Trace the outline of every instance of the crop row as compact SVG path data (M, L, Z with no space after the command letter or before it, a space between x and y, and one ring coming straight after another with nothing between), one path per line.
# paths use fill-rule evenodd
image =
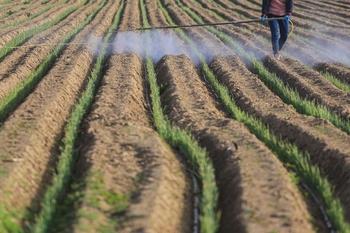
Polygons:
M224 11L223 8L225 5L220 1L216 1L212 3L208 3L204 4L204 3L200 1L198 2L193 2L193 4L201 4L202 7L206 10L210 10L213 15L219 20L232 20L232 17L230 13L228 16L228 12ZM261 32L261 30L257 29L255 28L257 27L251 27L247 25L246 29L250 29L249 30L248 34L252 33L257 34L256 38L262 46L260 47L269 47L270 42L266 39L265 39L268 35L266 31ZM334 85L342 90L344 90L344 85L336 79L337 78L329 74L328 75L324 77L327 78ZM243 15L247 14L248 10L239 10L235 8L227 7L227 8L236 13L238 13L234 11L237 11ZM294 39L299 39L304 38L298 35L293 35L291 38L292 45L294 43ZM297 51L298 48L293 47L288 51L292 51L291 55L293 56L293 52ZM310 55L306 51L302 51L303 56L304 58ZM239 31L244 32L246 32L245 28L243 28ZM217 4L218 7L214 7L210 5ZM316 50L318 51L322 51L322 47ZM301 53L296 53L296 56L300 56ZM243 4L237 3L234 4L237 5L241 5Z
M202 71L213 88L216 92L229 113L237 120L242 122L261 140L273 151L277 154L280 159L286 164L293 164L293 169L301 179L305 181L315 191L320 195L327 208L327 212L332 222L337 228L344 232L348 232L349 228L344 219L344 214L341 205L333 195L331 186L325 178L323 178L318 168L312 165L309 160L309 156L301 151L294 145L283 141L274 136L262 122L249 115L237 107L234 101L231 97L227 88L220 84L215 76L206 63L204 58L201 54L197 54L200 58L201 62ZM214 28L209 28L207 29L216 35L225 42L235 46L235 51L240 51L241 55L244 59L252 62L254 68L259 74L261 76L270 78L272 76L273 80L278 80L278 78L267 71L260 62L256 60L250 55L248 56L242 56L242 53L247 54L233 42L231 38ZM182 9L198 23L203 23L200 17L178 1L177 2ZM174 25L174 23L164 7L162 7L164 13L170 24ZM187 36L182 32L179 32L180 36L189 43L192 43Z
M10 41L3 46L0 50L0 61L1 61L9 54L14 51L17 47L21 45L36 34L45 30L46 30L60 22L66 18L76 10L78 9L78 6L74 6L67 9L61 14L57 17L51 21L47 22L43 24L32 28L19 34Z
M89 80L78 102L75 106L73 110L66 126L63 142L62 152L60 156L60 159L57 165L57 170L56 174L53 178L52 183L49 188L48 188L42 201L42 209L37 219L33 232L38 233L42 233L47 232L52 221L56 210L57 210L57 203L59 199L64 193L70 180L75 160L74 155L74 145L79 131L78 129L84 116L91 105L95 91L101 78L102 67L106 57L107 44L109 43L113 35L109 33L106 37L100 53L97 59L94 67L88 80ZM106 4L108 0L104 0L92 15L89 16L81 26L81 29L94 19L96 15ZM117 28L125 5L122 3L116 15L113 23L110 28L110 30Z
M50 3L41 8L40 7L38 11L31 14L28 17L21 19L16 18L16 19L10 21L5 23L0 26L0 29L3 30L13 29L20 26L24 23L27 23L32 21L45 13L50 11L52 9L57 8L65 4L64 2L59 2L55 3Z
M268 126L259 119L248 113L238 106L227 87L221 83L199 49L185 32L179 29L175 31L183 41L191 45L199 59L201 71L229 115L235 120L242 123L278 157L288 169L319 196L334 227L341 232L350 232L349 226L345 221L342 206L334 194L331 185L323 176L318 168L310 162L310 158L308 154L302 151L295 145L281 139L269 130ZM193 167L201 186L200 219L200 232L216 232L219 226L218 195L218 189L215 178L213 165L206 150L186 131L176 127L167 117L163 111L160 94L160 89L157 82L155 67L151 58L146 58L145 62L146 76L150 90L152 117L155 126L160 136L166 140L172 147L180 151L186 158L189 167ZM43 233L48 231L57 212L60 201L65 195L72 181L72 175L76 160L75 152L82 121L90 109L104 74L104 65L109 57L107 52L110 48L110 42L115 38L115 33L107 33L93 69L77 103L74 107L65 129L61 152L54 176L41 201L41 209L39 214L35 216L35 222L30 232ZM247 64L253 72L257 74L264 83L286 103L292 104L298 112L328 120L349 134L350 130L349 121L343 119L326 108L311 101L305 100L296 92L280 81L276 75L268 71L261 62L248 52L244 51L231 37L215 28L211 27L207 30L230 46ZM108 0L104 0L84 21L75 28L63 39L63 43L59 44L32 73L0 102L0 121L4 121L11 112L27 97L50 69L70 41L87 25L94 19L97 14L106 4ZM9 43L19 43L15 47L22 44L36 33L45 30L61 21L78 8L73 6L57 18L36 28L31 29L23 33L23 37ZM9 232L23 232L20 226L15 223L18 219L22 220L28 217L16 216L0 208L0 231ZM122 0L110 29L113 32L119 27L126 3ZM204 23L203 19L179 0L175 3L197 23ZM158 4L169 25L175 25L175 21L167 10L162 0L157 0ZM148 14L144 1L139 0L143 26L149 27ZM336 85L345 91L349 90L346 84L332 80ZM2 59L13 51L8 50Z
M261 79L265 82L267 86L284 100L288 104L292 104L298 112L319 118L327 120L331 122L337 127L350 134L350 121L342 118L336 114L332 112L326 107L309 100L303 99L299 94L299 93L286 85L274 74L268 71L261 62L256 59L254 55L252 55L248 52L244 51L231 37L219 30L215 28L208 28L208 30L217 36L225 43L232 47L237 53L239 53L243 60L247 61L252 67L253 72L257 73ZM183 5L185 11L192 16L197 23L203 23L204 21L197 15L187 7ZM177 3L181 4L179 0Z
M206 151L200 147L194 138L188 133L171 125L170 121L165 116L162 109L160 96L160 92L156 77L155 70L152 59L150 57L146 59L146 64L147 78L151 92L152 110L153 120L159 134L172 146L179 149L181 153L187 156L187 159L191 165L195 168L195 173L197 173L202 187L200 210L201 215L200 218L200 226L201 232L206 233L217 232L219 218L216 212L217 204L217 197L218 193L215 180L213 165L209 159ZM143 24L144 27L150 27L147 17L147 13L144 5L144 1L140 0L140 6L142 14ZM152 40L151 36L149 39Z
M19 215L10 211L8 211L1 207L0 214L2 217L0 223L0 232L23 232L22 228L17 223L21 220L28 220L32 221L34 217L34 213L28 212L23 215ZM60 56L66 45L62 44L57 46L53 53L40 65L38 69L33 72L32 76L28 77L31 79L25 81L26 85L33 85L31 86L24 86L27 95L30 91L29 88L34 88L35 83L39 82L41 77L43 77L54 63L56 59ZM52 211L53 206L47 206L56 200L48 200L47 197L43 201L43 209L42 211L46 214L40 214L39 217L36 217L38 222L34 229L33 227L32 231L36 232L40 232L46 229L47 225L51 218L47 215ZM70 32L64 39L65 42L69 42L73 38L85 27L90 23L106 4L107 1L102 1L99 5L93 12L86 16L85 20ZM47 196L48 194L51 198L54 195L52 189L58 188L56 183L48 192ZM22 101L18 99L14 99L18 104ZM21 96L16 98L23 97Z
M348 92L349 88L349 86L340 79L337 76L327 72L321 72L321 73L324 77L326 79L332 83L335 86L341 90ZM322 48L316 48L312 51L321 51L324 49ZM298 37L296 38L301 39L304 38L297 35L293 35L293 38ZM332 31L332 38L337 37L336 35L335 37L335 32ZM310 20L314 20L317 18L313 17L310 17ZM299 16L298 14L297 17L300 17L302 20L304 15ZM335 19L336 22L339 23L339 18ZM320 11L313 11L314 14L316 14ZM325 55L330 55L327 51ZM322 37L322 34L318 34L318 35ZM333 28L335 27L331 25L330 27ZM304 56L307 55L304 51ZM340 38L345 38L342 36L340 36ZM320 20L320 22L325 22L321 20ZM304 25L301 25L301 27L304 27ZM315 44L311 44L311 48L313 45ZM325 15L322 16L325 17ZM304 2L303 4L305 4Z
M78 32L79 32L88 24L85 22L91 21L91 15L86 17L86 20L75 28L64 37L60 44L57 45L38 67L29 74L26 78L10 91L5 97L0 100L0 121L4 121L8 115L12 112L35 87L39 83L41 79L49 70L66 46L66 44L70 42ZM65 19L70 14L75 11L79 7L71 7L68 9L52 21L46 23L41 26L37 29L31 29L23 33L27 36L21 37L22 33L12 40L9 44L16 44L17 46L24 42L28 39L35 34L34 31L39 32L47 29ZM15 50L15 47L10 47L8 44L3 47L1 51L6 51L7 54ZM4 54L3 58L6 56Z

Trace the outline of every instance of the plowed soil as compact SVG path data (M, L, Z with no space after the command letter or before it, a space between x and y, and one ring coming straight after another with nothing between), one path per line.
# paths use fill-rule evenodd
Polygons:
M122 54L118 55L112 55L109 59L105 74L91 112L87 117L82 134L80 156L77 167L79 172L75 178L76 181L82 180L86 183L85 194L76 213L90 212L97 216L93 225L88 224L89 219L82 215L77 214L75 224L71 227L73 232L99 232L105 227L114 228L121 232L191 232L192 224L192 197L191 180L179 156L173 151L160 138L152 127L148 100L146 98L147 87L143 76L142 60L134 54ZM92 205L89 200L95 198L103 198L103 194L97 193L94 187L89 185L97 179L104 190L127 198L127 209L120 213L115 213L115 207L102 202L97 205ZM125 11L120 29L133 28L140 26L140 13L136 5L131 2L126 2Z
M18 9L13 7L11 9L6 12L4 12L5 14L4 15L0 15L0 20L1 24L7 24L26 19L30 19L31 16L36 14L49 6L49 4L42 4L41 1L36 1L35 3L31 4L19 5ZM52 1L51 0L50 5L54 6L59 5L57 1Z
M334 64L324 63L320 63L316 65L315 68L320 71L327 72L333 75L342 81L350 85L350 68L345 66L341 64Z
M1 203L7 207L22 209L32 204L32 208L38 208L36 201L42 194L44 188L50 178L50 173L52 173L52 167L57 157L57 139L61 136L63 128L72 107L76 101L94 60L93 55L88 49L82 46L70 45L49 72L43 79L33 93L16 109L2 126L0 132L0 153L1 157L0 164L2 175L1 183L2 191L0 197ZM76 37L77 42L92 33L99 35L103 35L113 18L113 8L107 11L108 6L112 7L113 5L109 4L96 17L94 21L80 33ZM19 195L8 195L17 191ZM85 61L81 64L79 61Z
M306 213L305 204L298 193L289 180L287 173L273 154L241 125L225 117L217 108L212 98L201 81L194 66L188 58L182 56L178 57L165 57L158 65L157 73L160 84L166 87L162 94L169 118L181 127L189 129L207 149L213 159L221 195L219 203L222 213L220 232L244 231L251 232L268 232L274 230L278 232L311 232L312 227L308 221L309 217Z
M169 16L176 25L194 24L199 19L210 23L229 20L247 20L260 16L261 0L234 1L230 0L107 0L91 22L75 35L43 73L28 95L17 94L20 101L0 124L0 233L13 233L12 223L27 232L33 232L32 227L39 222L38 214L46 214L49 233L109 233L113 232L130 233L200 233L203 217L199 202L203 189L200 176L196 174L178 145L170 146L158 133L154 123L150 87L144 54L137 54L138 48L147 46L146 41L132 46L128 53L118 53L112 48L121 44L109 44L101 70L95 70L103 39L110 34L114 39L119 33L141 27L146 21L153 26L169 25ZM194 50L183 52L189 55L168 54L154 64L163 113L172 126L187 131L209 156L208 161L213 164L218 195L216 214L218 221L217 233L261 233L340 232L333 221L331 212L321 198L321 194L302 186L304 180L297 180L289 165L280 161L269 144L258 139L256 131L233 119L206 77L205 68L210 69L221 85L226 86L232 101L243 111L265 124L276 137L294 145L301 151L310 155L310 163L319 169L322 177L328 180L332 187L331 199L338 200L343 211L345 224L350 224L350 135L326 120L304 115L282 100L272 88L268 88L257 75L252 73L250 64L229 44L204 27L176 30L166 30L166 35L177 40L158 44L157 51L184 51L194 45L205 58L206 66L197 60ZM237 42L247 52L251 52L264 67L305 99L324 106L345 121L350 122L350 96L322 75L331 75L343 85L350 86L349 17L350 1L301 0L295 2L293 21L295 26L279 61L271 57L270 29L256 23L237 26L228 25L217 29ZM99 7L103 0L73 1L14 1L0 0L0 53L6 50L6 45L20 34L52 21L73 5L78 8L61 21L28 39L0 61L0 115L6 111L3 101L15 92L53 52L63 39ZM91 107L86 108L74 140L71 171L57 197L51 204L52 213L42 211L44 197L55 184L65 138L65 129L93 74L100 77ZM116 32L109 31L121 8L121 20ZM87 44L92 38L96 40L96 52ZM183 39L185 34L193 44Z
M1 84L0 89L0 100L2 99L22 81L28 77L33 70L40 65L43 61L53 50L63 39L67 33L73 30L81 22L85 19L86 15L91 14L98 4L97 2L93 5L87 6L80 9L55 26L48 30L33 37L21 47L17 49L10 54L1 62L0 67L1 72L0 77ZM35 45L45 42L46 46L41 46ZM76 41L77 44L82 41Z
M294 87L300 94L300 95L306 99L314 100L316 102L325 106L334 111L345 118L350 119L350 100L349 95L345 93L333 86L330 82L326 80L319 74L315 72L308 68L303 67L303 65L296 61L291 59L285 58L280 61L278 61L269 56L264 59L264 63L269 70L273 73L277 74L280 79L285 83L290 86Z
M350 137L346 134L325 121L311 117L304 116L299 114L289 106L285 104L276 96L254 75L247 70L237 57L232 57L228 58L218 58L213 61L211 65L216 74L225 85L229 87L231 93L239 106L243 109L257 117L262 119L275 132L282 137L294 142L301 148L302 148L310 153L312 161L321 167L327 175L329 179L333 181L338 193L345 205L348 205L349 185L338 181L349 176L345 171L349 171L347 162L350 158L350 147L346 146L350 143Z

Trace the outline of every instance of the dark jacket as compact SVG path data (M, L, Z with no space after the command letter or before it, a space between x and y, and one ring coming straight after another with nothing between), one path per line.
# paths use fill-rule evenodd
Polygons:
M271 2L271 0L263 0L262 9L262 15L266 15L268 14ZM293 8L293 0L286 0L286 10L287 14L292 14Z

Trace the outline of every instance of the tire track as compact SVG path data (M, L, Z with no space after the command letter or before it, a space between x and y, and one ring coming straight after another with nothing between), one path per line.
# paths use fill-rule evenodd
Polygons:
M268 89L261 80L249 72L236 56L226 58L218 58L212 62L211 67L221 82L228 87L237 104L243 109L249 113L263 120L269 127L274 132L283 138L293 142L300 148L306 150L310 154L312 162L320 167L334 186L336 195L339 197L346 211L347 219L350 220L350 202L347 200L350 192L349 185L349 170L350 148L347 146L350 142L350 137L325 121L301 115L284 103Z
M287 173L281 164L269 150L260 142L241 124L227 118L218 110L210 95L201 81L194 66L190 60L183 56L167 56L158 65L157 70L159 83L164 87L162 94L163 103L170 119L180 127L190 130L208 150L214 163L220 195L219 200L219 206L222 212L222 217L219 232L245 231L252 232L286 231L291 232L312 232L312 226L307 220L311 218L307 213L305 204L297 190L291 183Z
M83 86L86 78L94 61L93 55L88 49L81 46L73 45L69 45L62 55L33 93L29 95L19 108L17 108L0 129L0 167L2 171L0 202L8 209L12 211L17 210L22 210L31 205L30 211L34 212L38 210L38 203L46 187L50 182L52 171L57 158L57 140L61 136L63 128L68 117L71 109L78 97L80 90ZM76 36L75 40L79 40L90 35L93 30L102 35L107 29L108 25L102 20L111 21L113 14L113 9L108 10L105 6L103 13L99 13L91 24Z

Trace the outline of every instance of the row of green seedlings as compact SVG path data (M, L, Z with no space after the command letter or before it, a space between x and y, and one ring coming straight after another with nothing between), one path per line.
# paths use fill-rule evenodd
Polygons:
M350 85L344 82L335 76L325 71L321 71L320 74L331 83L336 87L341 90L347 93L350 93ZM211 10L215 15L218 19L224 20L227 19L225 15L214 9L211 9ZM267 44L268 41L265 39L264 41L260 40L264 38L261 38L259 41L264 44ZM224 7L223 5L214 1L213 3L217 4L222 7ZM198 4L200 3L198 2L194 2ZM243 28L242 30L244 30ZM203 7L203 4L202 5Z
M328 72L324 71L319 72L330 82L339 89L345 92L346 93L350 93L350 85L343 81L338 78L337 78Z
M180 153L185 155L187 160L193 167L194 171L201 185L201 189L200 204L199 208L200 212L200 232L205 233L213 233L217 231L219 224L219 215L217 211L218 193L215 177L214 168L206 150L201 147L191 134L177 127L173 126L164 114L161 103L160 94L160 90L157 81L155 69L152 59L148 56L146 59L146 76L149 84L152 107L153 122L160 136L166 140L171 146L178 149ZM151 27L147 18L147 11L143 0L140 0L140 7L142 15L142 22L144 27Z
M235 50L243 60L249 63L251 70L258 75L258 76L265 84L271 90L281 98L285 103L290 104L300 113L319 118L326 120L330 122L335 126L342 130L348 134L350 134L350 120L342 118L337 114L329 110L328 108L313 101L302 98L297 91L291 88L278 78L276 74L269 72L259 60L253 55L243 50L239 44L233 40L230 36L219 30L213 27L208 27L207 30L216 36L226 44ZM177 4L197 23L204 23L204 20L189 8L181 3L179 0L176 0Z
M41 206L42 208L36 219L36 221L32 229L32 233L44 233L49 231L49 228L52 224L55 215L58 210L58 205L59 201L65 194L71 180L72 174L76 159L75 152L75 146L78 136L79 128L84 117L88 111L93 101L97 89L103 75L103 68L106 61L108 45L111 41L114 35L107 32L100 51L93 69L88 79L86 87L73 110L66 126L62 146L61 152L54 177L41 202ZM119 25L121 17L124 11L124 2L121 2L120 6L114 17L113 22L108 31L114 31ZM94 14L95 15L106 5L107 0L104 0Z
M55 18L52 20L44 23L38 26L35 26L32 28L22 32L17 35L10 41L3 46L0 50L0 62L8 55L35 35L52 27L68 17L71 14L79 8L80 4L78 6L74 6L70 7L63 12ZM85 0L82 2L82 6L83 5L87 4L90 0Z
M319 49L316 44L311 42L313 41L308 40L306 33L308 32L302 27L300 27L299 30L295 31L296 38L295 38L297 41L307 45L314 48L315 49L320 51L317 51L321 53L325 56L328 56L327 52ZM259 14L260 12L257 8L256 12ZM252 3L254 1L248 1ZM319 21L315 23L320 23L320 21ZM257 4L257 2L254 3Z
M52 185L48 190L43 200L42 204L42 208L41 212L37 218L37 222L35 226L32 230L32 232L45 232L48 224L51 219L49 217L52 211L54 211L54 205L52 205L55 201L54 196L52 191L57 185L56 177L55 177ZM0 232L11 233L22 233L23 231L20 226L15 223L14 219L33 219L32 213L18 214L9 212L4 210L4 208L0 208ZM20 93L26 91L28 94L33 87L34 83L38 83L43 76L54 62L64 48L64 45L59 45L54 51L39 67L28 79L30 79L23 88L26 89ZM87 25L93 20L98 13L106 4L108 0L104 0L95 11L88 15L84 21L76 28L68 34L64 40L65 43L67 43L78 33ZM61 162L59 166L64 166ZM58 171L63 168L58 167ZM24 96L21 93L20 97Z
M65 36L60 44L57 45L39 66L27 77L8 93L5 97L0 100L0 122L4 121L11 112L28 96L43 77L50 69L56 60L60 55L68 43L73 39L75 35L83 29L87 21L92 19L90 14L83 22ZM61 21L67 17L79 7L71 7L65 11L52 21L45 24L45 27L40 27L42 31L46 29L43 28L49 28L49 25L52 26ZM21 38L17 40L17 37L13 39L17 42L10 41L9 43L16 43L19 41L23 41L23 39ZM31 35L34 35L33 32L30 32ZM2 50L4 49L0 49L0 55ZM6 50L7 47L3 48Z
M334 86L343 91L346 93L350 93L350 85L349 85L328 72L320 72L322 76L334 85ZM226 16L218 10L214 9L207 9L209 10L214 14L217 19L222 20L226 20L227 18L227 16ZM264 43L262 44L267 45L268 41L264 38L259 36L259 42ZM223 5L214 1L214 3L219 5L219 6L223 7ZM196 2L192 0L195 4L200 4L200 2ZM202 7L205 7L204 4L201 4ZM244 30L246 29L241 29Z
M11 0L5 0L1 1L1 4L5 4L3 5L9 4L13 1Z
M284 141L272 133L267 126L261 121L245 112L237 106L233 98L230 96L229 91L226 86L222 85L215 76L215 75L206 62L205 58L187 35L181 29L177 30L180 37L186 42L192 45L193 48L201 62L201 69L205 77L230 115L236 120L243 123L252 133L256 135L258 139L265 143L270 149L290 170L294 172L297 178L312 188L313 191L319 195L323 202L328 216L334 227L340 232L350 232L350 227L346 222L344 216L344 211L339 201L333 193L333 190L330 184L322 175L318 167L312 165L308 154L298 149L298 147L291 143ZM171 25L175 25L173 20L160 1L158 0L159 6L168 22Z
M1 16L0 19L6 19L7 16L10 16L15 13L22 11L24 9L22 5L19 5L15 11L13 8L13 7L7 11L6 12L6 13ZM30 1L28 0L24 0L21 2L23 5L27 5L30 4Z
M53 8L54 6L58 7L66 3L59 3L57 4L49 3L46 7L37 12L33 14L30 14L27 18L20 20L15 20L11 22L0 25L0 29L4 30L5 29L11 29L17 27L23 23L25 23L29 22L47 12Z
M100 51L93 69L88 79L86 87L73 110L65 128L65 134L64 134L62 151L60 157L57 167L57 172L53 178L51 186L48 188L42 201L42 209L38 216L37 221L33 229L33 233L43 233L47 232L53 220L54 215L58 209L58 202L65 193L71 180L72 174L76 159L75 152L75 146L78 136L79 128L84 117L87 113L93 103L94 97L103 75L103 68L107 58L107 53L108 45L113 38L114 34L107 32ZM122 16L124 11L124 1L122 1L111 25L109 31L113 31L118 28ZM100 9L108 2L105 0L100 7Z
M321 75L329 81L336 87L341 90L347 93L349 93L350 89L350 86L342 81L336 77L327 72L321 72ZM227 16L215 8L211 9L209 8L204 4L200 1L199 2L195 1L191 0L194 4L198 4L202 7L206 8L207 10L211 11L210 13L214 15L218 20L222 20L223 21L227 19ZM267 45L268 41L264 37L260 37L260 36L257 38L259 42L265 45ZM215 1L213 3L221 7L223 7L223 4ZM245 31L247 30L243 29L241 30Z

